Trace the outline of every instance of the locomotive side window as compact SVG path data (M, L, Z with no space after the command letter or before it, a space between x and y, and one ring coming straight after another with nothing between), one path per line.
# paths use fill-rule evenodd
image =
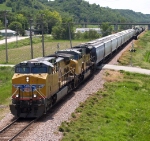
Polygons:
M15 69L15 73L30 73L30 68L28 67L16 67Z
M77 60L79 59L79 55L75 54L77 55L74 55L74 59Z
M31 69L31 73L47 73L47 68L45 67L32 67Z
M48 73L51 74L52 72L52 68L50 66L48 69Z

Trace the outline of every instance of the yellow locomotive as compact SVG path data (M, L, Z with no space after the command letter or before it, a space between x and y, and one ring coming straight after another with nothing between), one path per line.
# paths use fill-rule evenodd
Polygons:
M73 89L77 87L86 77L90 75L93 68L94 68L94 64L91 60L91 50L87 47L77 47L70 49L59 51L54 54L44 57L37 58L27 61L22 62L15 66L15 73L12 79L12 104L10 105L10 109L12 114L17 117L22 117L26 118L31 117L38 117L42 115L47 112L50 108Z

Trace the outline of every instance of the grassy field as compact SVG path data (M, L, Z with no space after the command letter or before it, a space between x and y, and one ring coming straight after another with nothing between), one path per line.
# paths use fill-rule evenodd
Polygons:
M22 61L31 59L31 52L30 39L26 39L24 40L18 41L18 46L17 48L16 42L10 43L8 45L8 60L9 64L16 64ZM54 40L50 38L52 37L45 37L45 44L44 42L45 50L45 55L48 55L54 53L56 50L57 52L57 45L59 42L60 46L60 49L63 49L70 48L70 41L68 40L64 41L60 40ZM42 48L41 37L34 37L33 40L33 58L40 57L42 56ZM0 63L5 63L6 61L5 44L1 45L0 46ZM74 41L73 39L72 44L73 46L78 45L81 43L85 42L87 41Z
M136 50L136 51L131 53L129 50L125 51L119 60L119 63L123 65L129 65L131 62L131 57L132 59L132 65L138 67L149 69L150 69L150 31L146 31L145 33L140 36L138 40L134 42L134 47Z
M149 125L150 117L150 105L149 103L150 99L149 95L150 91L150 86L149 88L150 83L149 79L146 75L134 74L122 72L118 72L106 71L105 76L106 82L103 90L101 90L88 99L86 102L81 104L72 115L70 122L63 122L61 126L59 127L59 131L63 132L64 137L62 141L148 141L150 137L150 123Z
M13 75L14 72L13 68L7 67L0 67L0 105L7 104L10 102L11 92L11 79Z
M149 102L150 98L149 96L150 90L149 86L150 84L149 78L147 75L135 74L121 71L117 72L107 71L104 76L107 82L106 82L103 90L100 90L86 101L86 102L81 104L72 115L72 117L69 122L63 122L61 126L59 127L59 131L63 132L64 138L61 140L66 141L111 141L148 141L150 137L150 127L149 123L150 119L150 108ZM134 46L137 51L132 53L132 65L144 68L150 69L150 47L149 49L150 41L150 30L140 36L138 40L134 42ZM131 60L131 53L128 49L121 57L119 60L120 63L124 65L129 65Z
M5 67L0 67L0 119L2 119L5 115L6 113L10 112L8 106L10 104L11 100L11 88L12 84L11 83L11 79L13 75L14 71L13 68Z

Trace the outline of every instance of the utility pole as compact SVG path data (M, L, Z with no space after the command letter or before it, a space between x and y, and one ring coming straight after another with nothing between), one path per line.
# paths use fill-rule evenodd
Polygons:
M29 20L30 28L30 39L31 51L31 59L33 59L33 52L32 39L32 35L31 26L31 22L34 20L30 18Z
M8 22L7 17L7 12L9 11L4 11L4 15L5 25L5 43L6 57L6 63L8 63L8 53L7 40L7 26Z
M16 25L16 47L18 47L18 25Z
M68 25L69 33L70 45L71 49L72 47L72 42L71 39L72 41L71 37L70 24L69 22Z
M8 63L8 53L7 40L7 23L8 25L7 15L9 11L10 10L6 10L4 11L0 11L4 13L2 14L4 17L5 31L5 43L6 57L6 63Z
M45 52L44 43L44 29L43 20L44 14L41 14L41 18L42 22L41 21L42 33L42 46L43 58L45 56Z

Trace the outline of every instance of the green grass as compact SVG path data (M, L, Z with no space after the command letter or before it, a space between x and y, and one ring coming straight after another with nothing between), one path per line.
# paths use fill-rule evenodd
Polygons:
M7 67L0 67L0 120L9 112L11 111L9 110L8 106L11 102L11 94L12 96L11 88L12 84L11 83L11 79L13 75L14 71L13 72L13 68Z
M17 41L12 42L7 44L7 48L10 49L18 48L23 47L29 45L30 45L30 38L25 38L27 39L20 40L16 42ZM43 39L39 36L33 36L32 41L33 44L37 44L41 42L42 40ZM45 36L44 41L47 42L52 42L52 38L49 36ZM5 44L1 44L3 45L0 45L0 51L5 50L6 45Z
M16 64L22 61L31 59L31 52L30 39L24 39L26 40L22 40L18 41L18 47L16 46L16 42L10 43L8 43L8 63L11 64ZM54 53L56 50L57 52L57 46L58 42L60 44L60 48L61 50L63 49L70 48L70 42L69 40L63 41L65 40L54 40L50 37L46 36L44 41L45 51L45 55L48 55ZM34 37L33 40L33 58L40 57L41 57L43 53L42 52L42 48L41 37ZM6 55L5 48L5 44L1 45L0 46L0 63L5 63L6 61ZM77 40L73 40L72 43L73 46L78 45L81 43L86 42L86 41Z
M13 75L14 71L13 72L13 68L7 67L0 67L0 105L8 105L6 104L10 103L11 95L11 79Z
M150 97L150 86L149 88L150 83L149 78L145 75L127 73L121 72L124 78L119 81L106 83L105 84L104 90L101 90L91 97L84 103L81 104L79 108L77 108L75 113L72 114L72 118L70 122L63 122L61 126L59 127L59 131L63 132L64 138L61 140L66 141L148 141L150 137L150 103L149 105ZM107 72L107 78L112 76L108 74Z
M146 31L143 36L140 36L138 40L135 42L134 47L136 50L136 52L132 52L132 53L127 50L127 51L123 53L122 57L119 59L119 63L123 65L129 65L131 62L131 55L132 57L132 62L133 66L136 66L147 69L150 69L150 31Z

